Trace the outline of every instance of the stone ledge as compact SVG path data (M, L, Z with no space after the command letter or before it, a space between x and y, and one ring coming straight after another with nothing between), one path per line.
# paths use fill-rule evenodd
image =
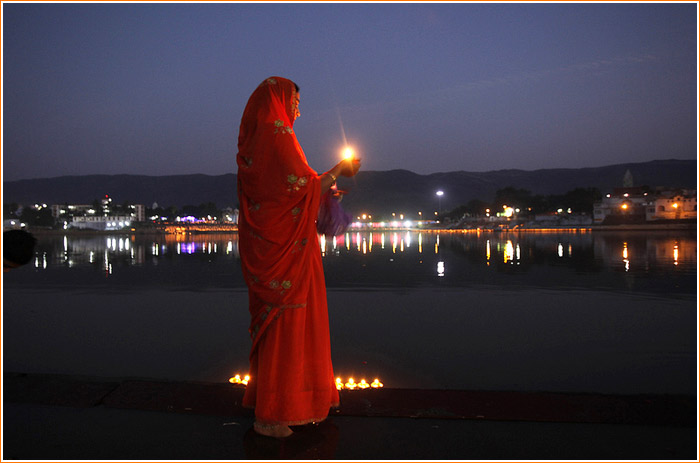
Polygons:
M697 426L697 397L681 395L616 395L577 393L398 389L385 388L377 390L340 391L341 403L339 408L332 411L334 415L349 416L519 421L656 425L671 426ZM92 378L75 376L4 373L3 380L4 401L11 403L31 403L62 406L85 407L103 406L113 408L228 416L253 416L252 410L241 407L244 387L223 383L181 382L157 380Z

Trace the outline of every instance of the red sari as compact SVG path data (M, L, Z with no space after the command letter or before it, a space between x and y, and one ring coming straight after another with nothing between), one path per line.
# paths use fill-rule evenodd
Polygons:
M331 406L338 405L339 399L332 371L326 290L316 225L320 200L320 176L309 166L292 128L297 112L298 101L294 83L284 78L273 77L266 80L253 92L243 113L238 142L238 192L240 205L239 226L239 246L244 277L249 289L250 331L252 342L250 357L250 379L243 401L244 406L255 408L256 420L262 424L287 425L303 424L325 419Z

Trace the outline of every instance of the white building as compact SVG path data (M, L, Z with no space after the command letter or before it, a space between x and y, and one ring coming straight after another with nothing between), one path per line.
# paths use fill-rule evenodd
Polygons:
M611 223L640 223L667 220L697 219L697 198L695 190L683 190L669 191L665 190L645 191L639 188L633 187L631 188L616 188L613 194L608 194L599 202L594 205L594 224Z
M697 195L695 190L681 190L674 192L664 192L658 195L653 202L648 205L646 216L646 221L666 220L697 219Z
M141 204L128 205L128 214L112 215L111 207L112 199L108 196L101 200L102 206L95 210L95 205L67 205L52 205L51 208L53 217L57 219L67 214L72 217L64 223L64 228L91 229L92 230L120 230L131 226L136 222L145 222L145 206Z
M646 212L649 205L653 198L649 196L649 193L640 187L625 187L621 188L615 188L613 193L605 195L600 202L594 203L593 220L593 224L602 224L604 221L613 219L617 222L628 221L634 221L641 222L645 220Z
M70 228L85 229L104 231L120 230L132 226L132 217L128 216L91 216L78 216L73 218L71 222L66 225Z

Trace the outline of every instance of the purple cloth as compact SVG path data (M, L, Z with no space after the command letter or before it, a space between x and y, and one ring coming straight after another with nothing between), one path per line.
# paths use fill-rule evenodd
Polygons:
M336 196L337 190L332 188L323 195L321 199L317 224L317 230L319 234L324 234L327 236L335 236L343 234L351 222L351 216L343 210L339 203L340 196Z

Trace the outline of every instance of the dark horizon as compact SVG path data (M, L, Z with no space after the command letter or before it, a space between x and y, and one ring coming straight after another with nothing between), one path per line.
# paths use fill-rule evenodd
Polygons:
M428 173L420 173L405 169L400 168L383 170L369 170L363 169L360 173L384 173L396 171L409 173L420 176L430 176L456 173L485 174L511 171L516 172L532 173L536 172L558 170L565 171L609 168L619 166L665 162L693 162L698 163L697 159L690 159L670 158L668 159L655 159L647 161L618 163L614 164L608 164L578 168L574 167L548 168L542 168L530 170L526 169L499 169L484 171L470 171L466 170L440 171ZM198 176L217 177L231 175L237 175L236 171L218 174L196 173L168 174L169 175L156 175L125 173L119 173L101 174L101 173L73 175L63 175L51 177L21 178L23 179L9 180L3 178L3 182L6 183L29 181L52 180L67 177L95 177L99 176L112 177L119 176L128 177L152 177L156 178L175 177Z
M627 169L631 171L635 185L660 187L697 189L697 163L693 160L678 160L616 165L598 168L541 170L535 171L493 171L484 173L454 172L423 175L406 171L361 171L355 179L339 179L339 187L349 192L343 200L343 208L353 214L368 211L373 214L379 212L432 210L438 206L437 190L445 192L439 200L444 211L466 204L471 200L492 201L497 190L509 187L527 190L537 195L554 195L567 193L578 188L597 188L603 193L611 193L614 188L622 186ZM235 207L237 203L235 173L215 176L200 174L181 176L88 176L27 180L4 183L4 204L64 203L83 204L108 194L120 204L125 201L149 205L155 202L162 206L177 206L194 205L212 202L219 207Z

